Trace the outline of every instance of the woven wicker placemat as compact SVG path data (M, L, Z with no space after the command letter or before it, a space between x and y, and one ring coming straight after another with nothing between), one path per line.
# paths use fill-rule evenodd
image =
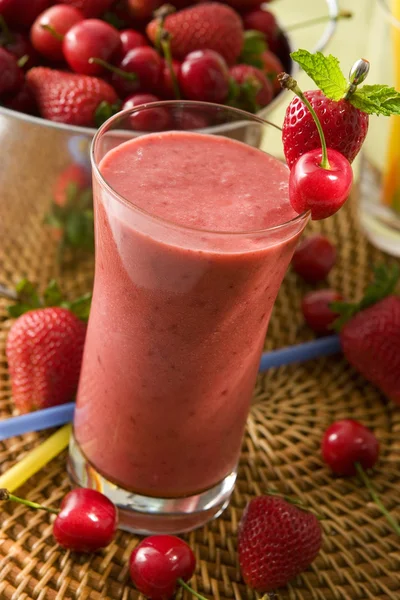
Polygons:
M239 476L230 506L219 519L186 536L198 558L194 587L210 598L250 600L256 595L243 584L237 563L236 546L237 525L246 501L272 487L300 498L325 516L323 549L309 570L271 598L290 600L400 600L400 560L399 541L356 479L335 479L323 464L319 450L322 431L335 419L353 417L374 429L382 444L381 459L372 478L387 507L397 515L400 492L400 410L387 401L340 357L336 356L272 370L258 379L240 462ZM129 581L128 556L138 540L135 536L119 532L114 543L102 552L89 556L78 556L62 550L52 538L51 517L8 503L1 510L0 559L0 600L100 600L129 600L139 597ZM11 285L25 275L43 285L56 275L68 293L75 295L91 289L92 260L81 260L78 269L66 271L60 276L55 265L55 243L41 223L49 201L36 197L34 204L28 194L10 203L4 198L0 205L0 261L2 282ZM338 262L328 281L349 298L360 296L369 277L371 264L389 260L368 244L357 226L354 200L339 215L320 224L310 224L308 231L323 229L338 246ZM277 348L311 338L312 334L303 325L299 308L301 298L307 287L290 271L283 284L273 313L266 348ZM37 503L44 500L56 506L69 488L64 452L18 491ZM13 412L4 347L11 321L6 316L5 301L0 300L0 414L4 419ZM37 444L43 435L29 434L0 444L1 468L3 472Z

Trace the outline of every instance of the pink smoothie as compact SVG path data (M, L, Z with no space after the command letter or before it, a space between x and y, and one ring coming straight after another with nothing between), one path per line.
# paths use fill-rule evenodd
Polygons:
M185 496L210 488L235 469L271 310L305 219L268 233L253 233L287 222L296 216L288 201L288 172L285 166L267 154L229 138L184 132L165 132L130 140L109 151L100 163L102 177L125 201L119 200L95 181L96 237L96 267L94 292L75 417L75 436L85 456L101 474L120 486L141 494L162 497Z

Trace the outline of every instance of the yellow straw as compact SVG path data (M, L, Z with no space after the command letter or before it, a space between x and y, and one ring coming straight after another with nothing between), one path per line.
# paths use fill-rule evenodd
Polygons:
M68 446L71 430L71 425L69 424L60 429L13 466L0 477L0 488L5 488L11 492L15 490L28 480L33 475L37 472Z
M395 199L395 195L400 186L399 178L400 148L400 116L390 116L390 133L388 147L387 162L386 160L387 168L383 178L383 202L387 205L392 205ZM395 75L395 87L400 90L400 32L399 27L392 24L391 29L393 44ZM392 0L392 14L395 19L400 22L400 0Z

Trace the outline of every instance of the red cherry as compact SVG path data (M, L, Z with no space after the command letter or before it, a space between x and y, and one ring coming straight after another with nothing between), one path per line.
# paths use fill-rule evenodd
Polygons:
M0 47L0 96L7 94L15 94L21 87L24 81L24 76L22 71L18 65L15 57L4 49Z
M195 567L195 558L193 552L186 542L174 536L166 535L158 535L145 538L133 551L130 557L130 575L133 582L139 591L151 600L167 600L175 594L179 578L187 582L192 577Z
M117 73L113 73L111 77L111 81L118 94L123 98L136 92L147 92L156 90L160 80L162 64L161 59L155 49L148 46L143 46L130 50L119 64L118 68L127 73L136 75L136 79L132 81L124 78Z
M320 234L315 234L306 238L300 242L295 251L291 263L294 271L302 277L307 283L316 283L325 279L331 270L335 263L337 254L335 246L331 243L329 239Z
M316 149L303 154L297 161L290 172L289 185L289 194L290 202L294 210L300 214L310 209L312 219L317 220L324 219L331 216L339 210L349 196L353 179L353 175L350 163L343 155L335 150L328 148L327 153L330 165L330 169L321 168L322 154L322 149Z
M363 469L368 469L373 467L377 461L379 456L379 442L373 433L359 422L349 419L339 421L335 422L325 431L322 442L322 454L325 461L335 474L345 476L350 476L356 474L356 470L355 463L359 463Z
M159 89L163 98L166 99L175 99L175 93L172 79L170 70L167 62L162 58L162 62L161 75L159 85ZM181 64L179 61L172 59L172 67L176 77L178 83Z
M175 127L179 130L193 130L202 129L208 127L210 124L209 120L207 116L198 112L194 110L186 109L185 111L175 117Z
M53 528L53 534L59 544L65 548L79 552L92 552L109 545L115 534L117 526L117 510L114 504L105 496L96 490L81 488L70 491L64 498L61 504L61 509L55 520Z
M0 14L2 14L7 23L19 26L20 27L29 28L39 14L45 10L50 4L51 0L9 0L6 4L4 8L0 5Z
M57 0L60 2L77 8L83 12L85 18L95 18L100 16L108 10L111 6L115 0Z
M152 108L144 109L134 114L129 118L133 129L140 131L156 132L165 130L169 127L171 120L169 112L165 108L160 107L156 108ZM154 102L160 102L159 98L151 94L143 94L135 94L131 96L124 101L122 108L123 110L133 108L137 106Z
M222 103L226 100L229 90L229 69L223 57L217 53L211 50L198 50L188 54L182 64L179 75L179 82L180 88L183 94L187 99L192 100L206 101L218 103Z
M63 41L63 52L65 59L73 71L81 74L94 75L98 75L104 72L104 67L98 64L88 62L92 58L97 58L105 61L109 61L120 51L121 43L118 30L107 23L98 19L86 19L78 23L68 30Z
M19 32L12 31L0 33L0 46L4 47L9 52L14 55L18 59L27 56L29 57L23 66L23 70L27 70L37 64L37 55L28 38L26 35Z
M49 8L39 15L31 27L30 36L32 44L37 51L50 60L59 61L63 60L63 42L62 38L68 31L73 26L84 19L83 13L76 8L67 5L59 4ZM50 27L55 33L51 33L46 27Z
M334 312L330 306L334 302L340 301L344 299L339 293L331 289L319 289L321 290L311 291L305 295L302 302L302 311L305 321L316 334L328 335L334 332L330 327L337 317L339 316L338 313Z
M2 103L5 107L16 111L25 113L30 114L35 114L37 110L35 99L29 86L25 81L19 90L14 94L6 97L2 99Z
M121 49L119 59L122 60L125 55L132 49L140 47L149 45L147 38L141 33L132 29L126 29L119 32L121 43Z

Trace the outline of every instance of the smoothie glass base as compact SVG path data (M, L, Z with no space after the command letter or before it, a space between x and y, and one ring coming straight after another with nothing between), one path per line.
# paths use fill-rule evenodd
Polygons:
M127 531L144 535L153 534L175 534L187 532L203 525L210 520L219 516L227 506L235 484L236 476L236 470L228 475L219 483L210 489L196 495L178 498L160 498L145 496L120 488L97 472L83 454L74 436L72 434L69 448L68 471L70 477L74 484L81 487L88 487L100 491L113 501L118 508L119 516L119 528Z

